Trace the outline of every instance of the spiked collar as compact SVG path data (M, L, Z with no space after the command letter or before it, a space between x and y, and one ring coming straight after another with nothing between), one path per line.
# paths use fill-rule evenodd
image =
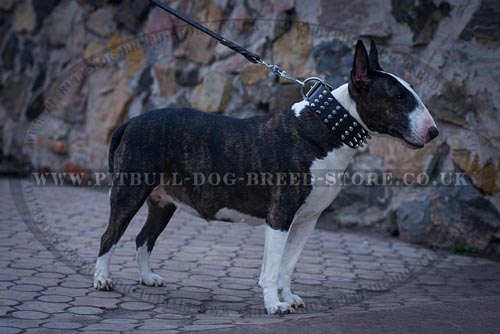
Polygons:
M317 81L305 96L306 99L309 103L309 107L320 116L325 125L330 129L338 140L352 149L356 149L364 146L371 137L369 131L362 126L339 102L332 94L329 88L326 84L321 81Z

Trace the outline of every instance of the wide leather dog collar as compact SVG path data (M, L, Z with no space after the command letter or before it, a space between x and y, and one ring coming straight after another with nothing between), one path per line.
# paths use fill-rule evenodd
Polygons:
M321 82L317 82L309 91L306 96L309 103L309 107L320 116L325 125L328 126L338 140L351 148L356 149L364 146L371 137L367 129L364 128L335 98L327 87Z

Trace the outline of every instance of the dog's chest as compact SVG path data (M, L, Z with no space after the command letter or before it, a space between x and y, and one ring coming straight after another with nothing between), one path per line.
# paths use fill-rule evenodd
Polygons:
M296 217L312 217L317 216L329 206L337 196L341 189L341 185L339 181L341 175L345 170L349 164L353 156L355 151L345 146L343 146L328 153L324 158L314 160L310 168L310 172L313 176L313 183L312 190L297 213Z

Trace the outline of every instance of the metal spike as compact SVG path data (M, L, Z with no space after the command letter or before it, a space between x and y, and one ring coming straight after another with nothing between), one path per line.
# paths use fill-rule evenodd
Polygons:
M320 110L316 110L316 113L321 114L321 111Z
M324 105L327 106L330 104L328 102L324 102Z
M317 97L319 97L319 99L323 99L323 95L321 94Z
M332 115L328 115L328 117L327 115L328 119L332 119Z
M364 133L365 133L364 129L361 129L361 132Z
M357 126L357 122L353 122L353 126L356 127Z
M331 102L334 100L332 98L328 98L328 101Z
M330 113L333 115L337 114L336 113L336 111L334 110Z
M347 118L347 114L344 114L343 117L346 118Z
M319 100L317 99L314 100L315 103L319 103Z
M339 110L340 108L339 104L338 106L337 104L336 109Z
M314 108L316 106L315 103L312 103L311 106L312 107Z
M333 130L331 131L336 131L334 130L336 129L334 125L331 129Z
M346 134L344 135L349 135L349 131L346 130L344 133Z
M349 128L349 131L353 131L353 127L351 125Z
M359 133L357 133L358 138L361 138L361 134Z
M329 122L328 119L324 119L324 123L328 123Z
M358 148L360 146L357 144L353 147Z
M335 126L339 126L339 123L337 122L336 121Z
M327 90L322 90L324 91L321 93L326 94L329 92Z
M343 122L343 118L342 117L339 121L339 122Z
M349 145L352 147L353 145L352 141L348 143L350 144Z
M355 137L353 138L356 143L358 142L357 138Z
M341 135L341 139L344 140L345 138L345 136L343 135Z
M323 110L326 108L324 106L320 106L320 109Z

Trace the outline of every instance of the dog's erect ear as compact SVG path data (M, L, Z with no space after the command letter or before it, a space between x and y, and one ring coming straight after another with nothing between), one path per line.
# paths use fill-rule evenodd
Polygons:
M360 39L357 41L353 63L353 67L351 71L351 81L357 91L363 89L369 82L369 76L371 72L368 56L367 52L363 43Z
M378 55L378 51L375 43L374 40L370 40L370 46L369 59L370 67L375 70L382 70L381 66L379 64Z

